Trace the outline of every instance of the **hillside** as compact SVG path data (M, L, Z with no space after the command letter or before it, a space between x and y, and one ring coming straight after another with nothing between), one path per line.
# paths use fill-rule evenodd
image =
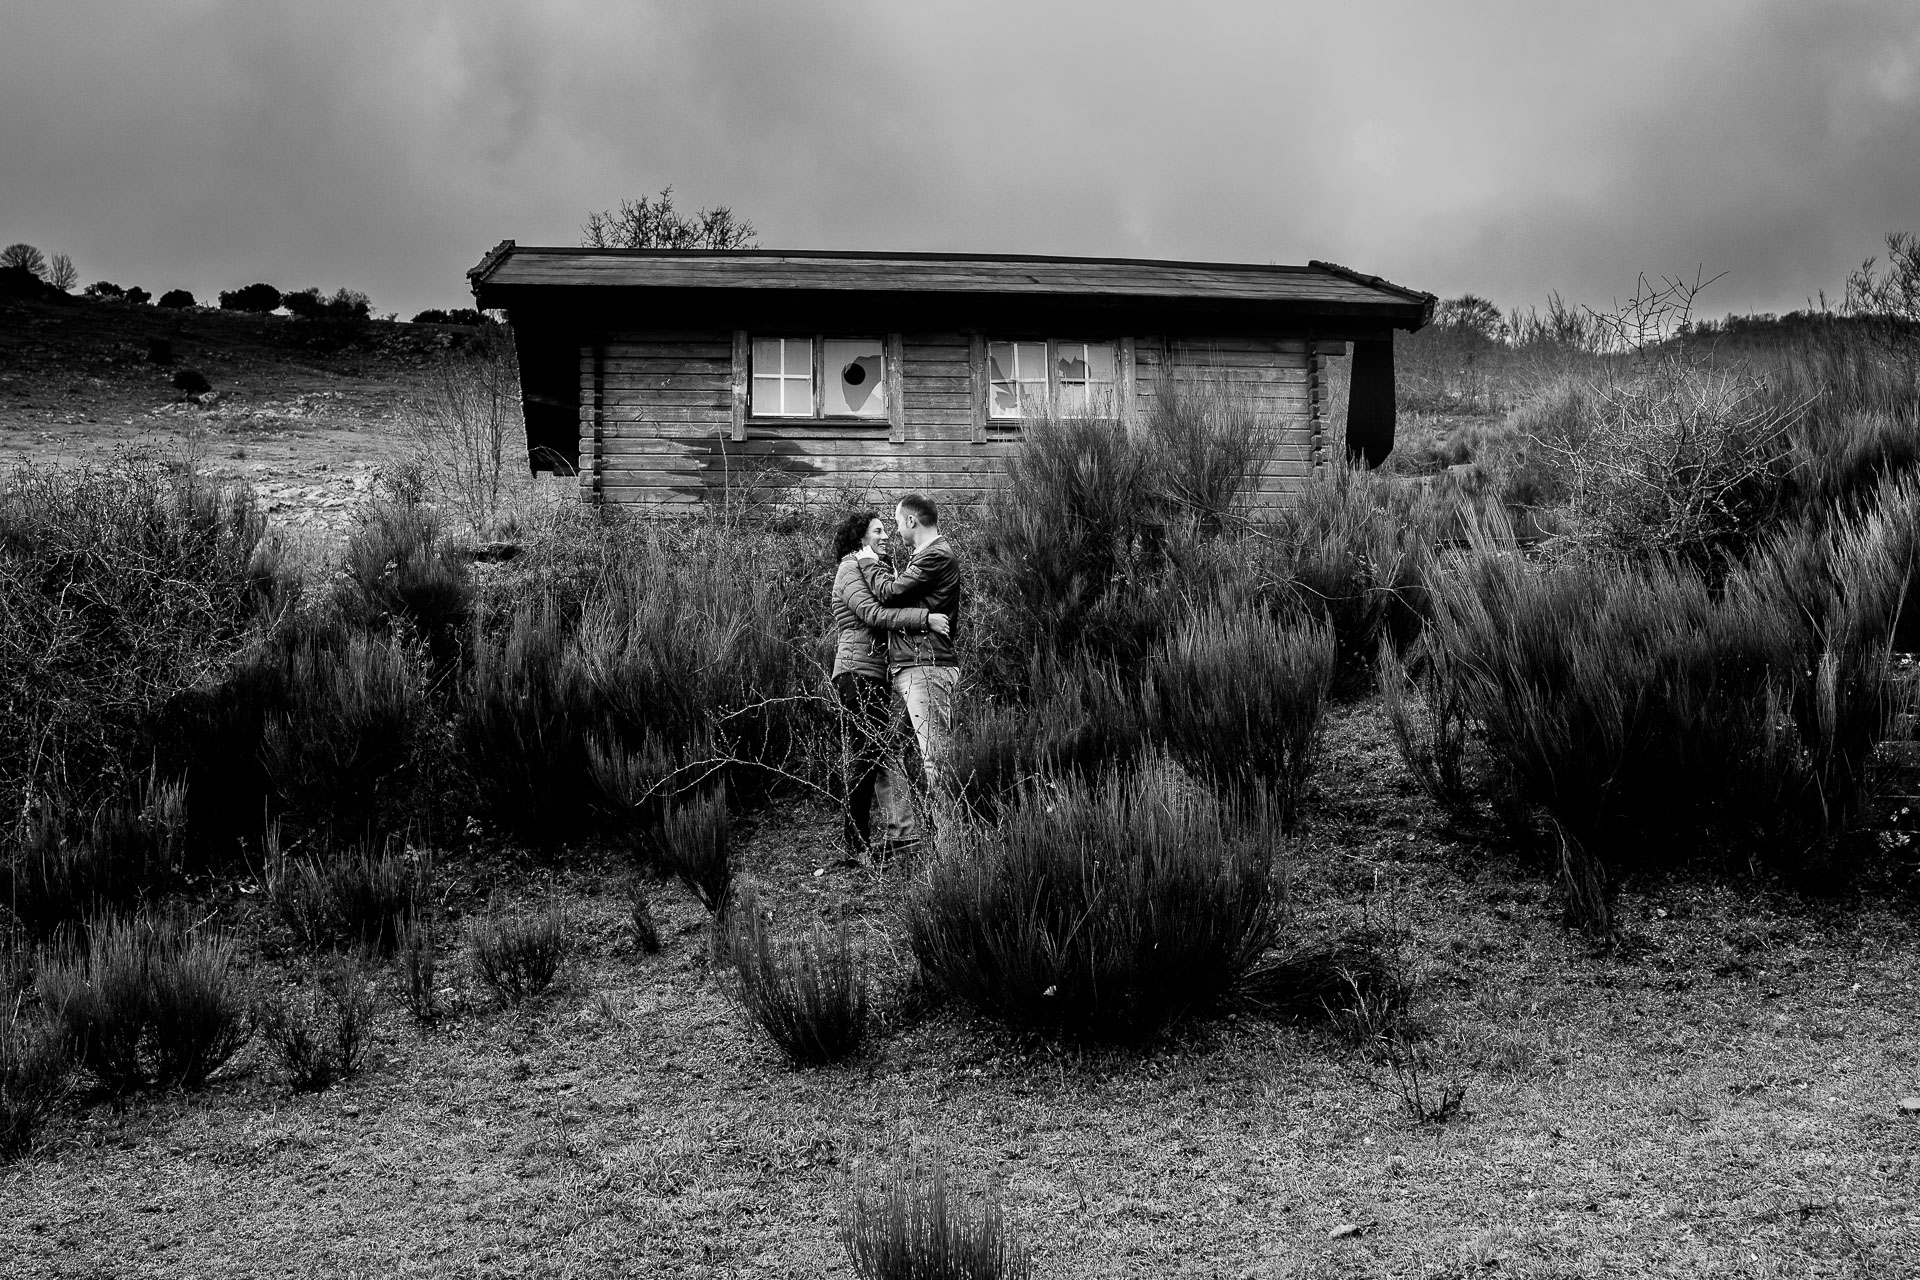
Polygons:
M355 335L284 317L201 310L176 311L75 298L49 301L0 300L0 461L81 465L103 462L117 454L176 459L196 450L204 473L251 482L277 523L293 528L337 528L355 495L370 488L377 465L393 451L404 407L436 360L471 340L470 329L373 320ZM192 397L172 382L182 370L198 371L212 386L212 392Z

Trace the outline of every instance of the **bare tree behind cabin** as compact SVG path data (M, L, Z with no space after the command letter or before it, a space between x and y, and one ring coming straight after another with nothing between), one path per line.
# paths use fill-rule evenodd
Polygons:
M642 249L736 249L757 247L757 235L751 222L736 218L727 205L701 209L691 216L681 213L673 203L671 185L652 198L643 195L637 200L623 200L618 210L591 213L583 227L582 247Z

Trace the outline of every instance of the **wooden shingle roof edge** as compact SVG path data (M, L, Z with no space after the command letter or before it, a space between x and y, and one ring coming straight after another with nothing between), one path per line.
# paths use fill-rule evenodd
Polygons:
M1435 296L1317 259L1304 266L1120 258L903 252L769 250L634 250L520 246L508 239L489 251L467 275L480 305L498 305L504 290L555 288L812 290L832 292L943 293L1187 299L1205 301L1315 303L1391 311L1418 327L1430 319Z

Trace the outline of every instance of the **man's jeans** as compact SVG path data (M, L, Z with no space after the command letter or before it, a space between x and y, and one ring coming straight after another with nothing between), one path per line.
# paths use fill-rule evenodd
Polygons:
M954 697L959 675L958 667L920 665L905 668L893 674L892 685L907 710L921 753L929 794L937 818L944 800L943 791L946 748L953 722Z

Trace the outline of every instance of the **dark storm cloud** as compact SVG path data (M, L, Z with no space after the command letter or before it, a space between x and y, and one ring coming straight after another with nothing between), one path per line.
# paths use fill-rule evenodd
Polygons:
M1920 9L1908 3L1384 6L933 3L695 4L267 4L252 0L106 5L6 5L0 54L0 237L72 253L84 276L210 291L243 283L350 285L399 310L464 302L463 271L496 239L571 244L587 212L671 183L683 204L726 203L756 222L766 245L1024 251L1288 261L1327 256L1448 294L1472 289L1513 305L1553 290L1595 301L1630 290L1635 272L1729 271L1708 308L1789 307L1838 282L1887 230L1920 222Z

